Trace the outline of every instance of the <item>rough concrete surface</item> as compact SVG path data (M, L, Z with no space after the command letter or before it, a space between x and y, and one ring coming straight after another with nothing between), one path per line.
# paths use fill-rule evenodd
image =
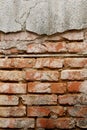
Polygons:
M50 35L59 32L63 32L67 30L78 29L82 29L87 27L87 0L48 0L0 0L0 31L2 31L6 33L11 32L15 32L23 30L26 30L34 32L38 34L45 34Z

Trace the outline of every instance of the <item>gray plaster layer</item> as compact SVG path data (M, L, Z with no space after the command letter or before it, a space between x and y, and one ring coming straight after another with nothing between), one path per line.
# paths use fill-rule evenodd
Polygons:
M11 32L15 32L23 30L26 30L34 32L38 34L45 34L50 35L59 32L63 32L67 30L87 28L87 0L0 0L0 31L2 31L6 33Z

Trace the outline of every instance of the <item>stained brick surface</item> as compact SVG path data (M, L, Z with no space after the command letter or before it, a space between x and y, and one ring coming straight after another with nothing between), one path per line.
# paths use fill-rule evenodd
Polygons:
M87 33L85 29L80 31L70 31L59 34L55 34L51 36L41 35L42 36L29 32L22 32L5 34L1 32L0 35L0 130L30 130L45 130L49 129L58 130L66 129L67 130L71 129L72 130L78 130L87 129Z

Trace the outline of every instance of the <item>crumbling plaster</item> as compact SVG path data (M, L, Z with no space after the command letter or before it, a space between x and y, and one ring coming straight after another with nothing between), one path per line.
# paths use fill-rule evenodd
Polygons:
M50 35L59 32L63 32L67 30L78 29L76 30L80 29L87 28L87 0L0 0L0 31L2 31L6 33L10 32L25 31L30 31L34 32L38 34L45 34Z

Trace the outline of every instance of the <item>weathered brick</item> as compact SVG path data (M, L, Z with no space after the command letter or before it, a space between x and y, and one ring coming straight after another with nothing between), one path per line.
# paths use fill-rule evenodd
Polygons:
M32 81L36 81L34 80L39 81L37 80L44 81L58 81L59 76L59 72L57 71L45 71L47 70L43 71L37 70L39 71L35 70L26 70L26 80Z
M0 70L0 80L5 81L20 81L24 79L24 72L22 71L18 71L14 70L14 71Z
M3 58L1 58L0 61L0 68L11 68L11 59Z
M76 106L72 107L68 107L68 114L72 117L87 117L87 106Z
M87 54L87 43L85 42L70 42L69 44L68 42L67 48L68 52L73 53L80 53Z
M55 35L51 35L47 37L47 41L63 41L64 40L62 36L59 34L53 34Z
M87 81L78 82L74 81L76 82L68 82L68 87L67 85L68 92L73 92L71 93L79 92L87 94Z
M28 92L31 93L58 93L59 94L66 93L66 83L45 83L35 82L32 82L28 83Z
M81 94L69 94L65 95L62 95L58 96L58 98L59 104L68 105L82 105L80 104L85 105L87 105L87 95Z
M31 66L31 69L34 65L34 58L30 59L18 58L12 58L8 59L10 58L5 59L7 58L3 58L1 59L0 60L0 68L30 68Z
M63 66L63 59L53 58L37 58L36 62L35 63L34 68L62 68Z
M38 44L32 43L34 44L29 44L27 50L28 53L45 53L50 52L48 53L55 52L53 53L62 52L66 52L67 51L66 47L66 43L64 42L46 42L42 44Z
M30 95L23 95L19 97L21 97L23 101L22 100L23 104L32 105L56 105L57 103L57 96L55 95L37 95L34 94Z
M15 68L33 68L33 67L35 63L35 59L33 58L25 58L27 59L21 58L13 58L11 61L11 66Z
M76 40L77 41L83 40L84 38L84 31L68 31L64 33L63 32L61 36L66 39L72 41Z
M17 54L21 52L16 48L14 47L15 48L11 48L7 50L0 50L0 54L6 54L4 55L13 54Z
M81 69L83 70L63 70L61 73L61 79L64 80L83 80L87 78L87 70L85 69Z
M30 105L27 110L28 116L31 117L45 117L43 116L48 117L46 116L50 117L49 116L53 118L55 118L56 116L56 118L60 116L64 116L66 111L67 110L63 107L59 106L38 106L40 107L36 106L34 106L30 107Z
M9 34L0 33L0 52L1 56L0 61L0 115L0 130L11 130L9 129L18 130L16 129L25 130L32 130L36 129L39 130L52 129L56 130L63 129L87 129L87 88L87 60L86 56L87 52L87 38L86 34L84 30L78 31L68 31L63 33L59 33L49 36L45 35L41 36L33 33L27 32L7 33ZM36 57L35 54L39 54Z
M26 51L27 47L27 46L29 43L29 41L1 41L0 44L0 53L5 54L18 53L24 53Z
M76 68L80 68L85 67L83 68L87 67L87 58L66 58L64 63L65 67Z
M24 106L19 106L17 107L0 107L0 116L3 117L12 117L10 116L15 117L21 117L26 115L26 107Z
M82 128L86 128L87 130L87 118L77 118L76 122L78 122L76 124L78 127L84 129Z
M38 35L33 33L27 32L17 32L15 33L11 33L7 34L1 33L1 41L5 41L3 40L8 41L16 41L29 40L35 40L38 36Z
M67 129L74 128L75 126L75 120L71 118L62 118L54 119L40 118L41 119L37 119L37 127L40 128L44 128L55 129L53 128Z
M56 68L62 68L63 66L63 59L53 58L36 58L38 59L31 58L27 59L29 58L24 59L26 58L1 58L0 61L0 68L53 68L51 69Z
M34 128L34 123L35 123L34 119L30 118L0 118L0 127L3 128Z
M19 101L18 102L18 97L17 96L13 96L12 94L12 96L6 95L0 95L0 105L18 105Z
M26 91L27 85L23 83L0 83L0 93L14 94L20 93L18 94L22 93L26 93Z

